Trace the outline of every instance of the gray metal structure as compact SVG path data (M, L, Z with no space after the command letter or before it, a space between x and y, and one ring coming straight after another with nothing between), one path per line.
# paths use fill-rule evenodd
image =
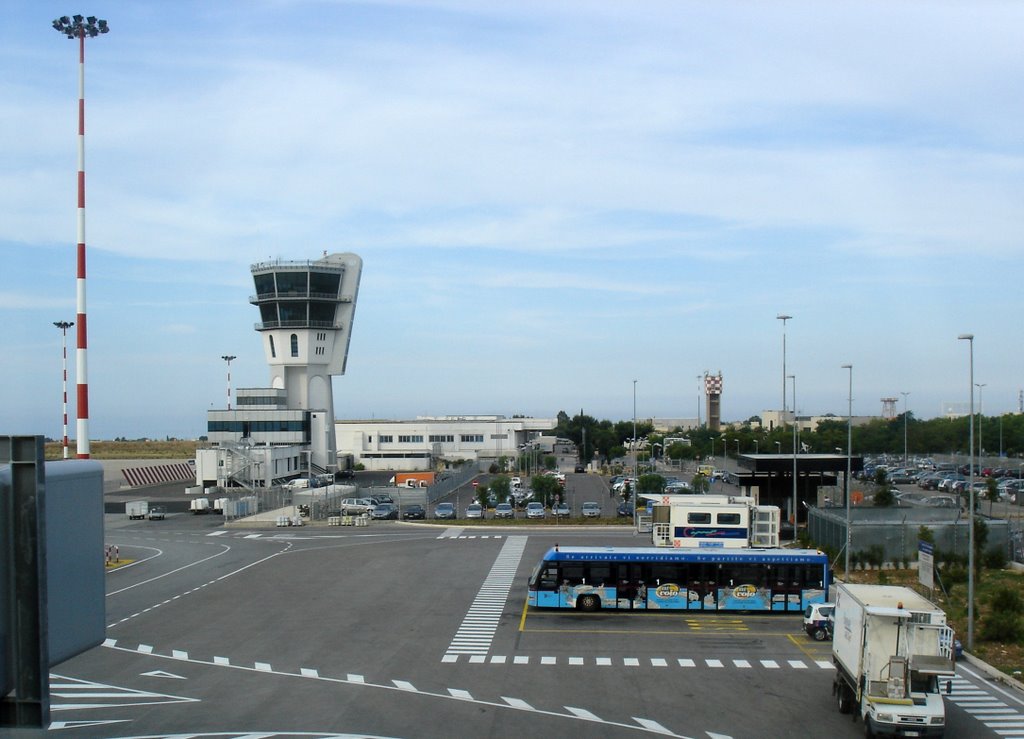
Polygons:
M49 668L101 643L105 637L105 569L103 557L103 476L100 462L73 460L44 464L42 436L0 436L0 527L0 696L9 696L0 700L0 726L47 728L50 714Z
M865 552L878 545L883 548L885 562L903 561L916 562L920 526L925 525L933 532L936 551L967 555L969 546L969 517L958 509L923 506L882 507L855 507L851 513L851 530L856 552ZM808 509L808 534L816 546L830 548L839 553L847 540L845 509L838 507L813 508ZM979 514L978 518L986 523L988 530L986 550L1000 549L1010 555L1010 527L1006 520L985 517Z

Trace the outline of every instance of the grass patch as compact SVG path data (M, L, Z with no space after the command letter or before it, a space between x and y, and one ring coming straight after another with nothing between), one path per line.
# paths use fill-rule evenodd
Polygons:
M90 445L90 458L98 459L190 459L195 457L196 450L200 442L185 440L159 441L154 440L138 440L134 441L92 441ZM63 458L63 449L62 442L46 442L44 454L46 460L58 460ZM76 449L74 442L69 442L69 456L75 459Z

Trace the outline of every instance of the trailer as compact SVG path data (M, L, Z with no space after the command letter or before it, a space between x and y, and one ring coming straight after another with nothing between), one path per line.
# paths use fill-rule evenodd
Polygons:
M129 520L141 519L145 519L148 513L149 509L148 501L142 500L137 500L135 501L128 501L125 505L125 511Z
M190 503L190 509L193 514L205 514L209 512L211 508L209 499L205 497L193 499Z
M942 610L909 587L849 584L837 584L833 616L833 661L836 667L832 690L839 712L846 714L853 712L863 721L866 736L941 737L946 729L941 679L954 676L953 633ZM944 682L945 693L951 692L951 681Z

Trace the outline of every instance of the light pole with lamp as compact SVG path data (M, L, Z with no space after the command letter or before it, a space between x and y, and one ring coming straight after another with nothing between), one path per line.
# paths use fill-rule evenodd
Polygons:
M851 517L850 482L851 474L852 444L852 364L845 364L840 367L849 370L848 407L848 428L846 472L844 477L846 517L845 577L849 577L850 567L850 559L852 540Z
M734 441L736 441L737 447L737 456L741 455L740 454L740 439L738 438Z
M983 420L983 389L987 383L974 383L974 386L978 388L978 442L977 447L979 461L984 453Z
M970 409L969 452L968 458L969 468L969 517L968 521L969 531L968 572L968 625L967 650L973 650L974 621L974 544L975 540L974 523L975 500L974 479L974 403L973 346L974 334L960 334L957 339L969 341L970 362L969 377Z
M231 411L231 382L230 365L231 361L237 358L235 355L222 355L222 359L227 362L227 410Z
M793 386L793 412L794 416L793 421L793 460L792 473L793 477L792 496L793 531L794 541L797 539L798 515L798 499L797 476L797 441L798 425L796 422L796 378L794 374L787 377L792 380Z
M697 378L698 382L697 405L697 428L699 429L701 426L701 396L702 384L703 376L698 374Z
M759 443L757 439L752 439L753 443L755 447L755 454L759 453L758 449Z
M84 95L85 73L85 39L109 32L107 20L99 20L92 16L85 18L78 14L71 18L64 16L52 21L52 27L67 38L79 40L79 76L77 207L77 254L76 309L77 334L76 355L77 422L76 457L83 459L90 459L88 393L86 310L86 255L85 232L85 108Z
M910 393L901 391L899 394L903 396L904 404L904 461L903 459L904 468L906 468L908 464L908 437L907 430L908 426L907 397Z
M638 477L637 462L636 437L636 389L637 381L635 378L633 381L633 439L631 444L633 453L633 473L634 477Z
M777 448L777 454L781 454L781 441L776 441L774 442Z
M782 346L783 362L783 384L782 382L783 396L782 400L783 424L785 421L785 414L787 409L786 396L786 380L787 376L786 371L786 322L793 317L785 314L777 314L777 320L782 320L783 326Z
M67 329L75 325L73 322L61 321L53 322L54 325L62 330L63 340L62 344L63 350L62 368L63 374L62 392L63 402L62 408L63 412L63 459L68 459L69 455L68 428L67 399Z

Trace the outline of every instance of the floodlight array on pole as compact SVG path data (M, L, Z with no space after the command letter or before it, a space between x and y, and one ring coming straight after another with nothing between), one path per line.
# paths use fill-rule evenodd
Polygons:
M969 468L969 516L968 520L969 528L968 577L968 629L967 646L968 650L973 650L974 621L974 585L975 579L974 570L975 526L974 528L975 508L974 469L974 384L973 361L973 334L960 334L957 339L969 341L970 360L969 381L970 407L969 446L968 464Z
M851 474L852 442L852 364L843 364L842 368L847 369L849 373L848 408L848 433L846 473L844 478L845 492L846 522L845 567L845 576L849 579L850 567L850 559L852 540L851 517L850 482Z
M221 358L226 361L227 365L227 410L231 410L231 380L230 365L231 361L237 358L235 355L223 355Z
M70 39L79 39L79 86L78 131L77 266L76 299L77 344L76 349L77 427L76 449L78 458L90 458L87 354L86 285L85 204L85 173L84 169L85 137L85 110L84 93L85 71L85 37L93 38L109 31L107 20L99 20L93 16L61 16L52 22L53 28Z
M61 321L57 321L52 323L62 331L62 402L63 424L63 435L62 439L63 459L68 459L69 455L68 424L67 401L67 329L73 327L75 322Z

